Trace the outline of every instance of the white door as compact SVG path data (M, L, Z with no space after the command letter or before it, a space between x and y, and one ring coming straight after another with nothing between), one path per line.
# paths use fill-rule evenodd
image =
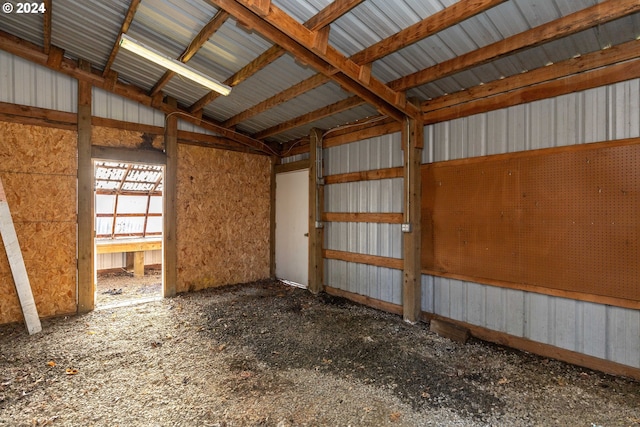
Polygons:
M282 280L288 281L306 288L308 284L308 220L309 210L308 187L308 169L278 174L276 174L276 277Z

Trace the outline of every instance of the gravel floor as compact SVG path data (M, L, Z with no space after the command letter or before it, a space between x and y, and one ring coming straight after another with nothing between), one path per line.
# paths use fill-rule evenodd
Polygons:
M400 318L326 295L315 296L272 280L199 292L144 304L99 310L86 315L43 321L43 333L28 337L22 325L0 325L0 426L427 426L640 426L640 384L474 340L461 345L429 332L426 324L408 325Z

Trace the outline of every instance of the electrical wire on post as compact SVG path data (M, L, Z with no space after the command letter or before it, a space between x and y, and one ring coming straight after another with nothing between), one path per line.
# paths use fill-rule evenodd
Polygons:
M403 232L411 232L411 164L412 160L411 151L410 121L409 118L405 118L405 131L404 133L406 141L405 154L406 163L405 168L405 185L406 189L405 200L405 223L403 227Z
M168 118L173 115L182 115L211 125L218 126L206 120L190 114L180 111L174 111L165 115L164 126L166 130L167 122ZM229 140L242 145L252 148L257 148L250 144L240 141L221 135L216 135L217 137ZM262 152L269 152L275 156L280 157L283 156L277 153L270 147L265 143L261 141L257 140L255 141L259 143L265 147L267 151Z

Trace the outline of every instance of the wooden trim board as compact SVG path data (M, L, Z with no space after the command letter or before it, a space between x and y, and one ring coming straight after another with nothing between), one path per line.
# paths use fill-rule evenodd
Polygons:
M40 332L42 329L30 284L24 261L11 215L3 185L0 178L0 232L13 276L16 289L21 306L27 329L30 335Z

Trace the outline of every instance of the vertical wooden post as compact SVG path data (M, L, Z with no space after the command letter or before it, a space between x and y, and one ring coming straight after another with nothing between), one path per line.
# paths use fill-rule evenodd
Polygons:
M144 277L145 251L137 251L133 253L133 258L134 262L133 264L134 278L140 278Z
M403 317L405 321L415 323L420 319L421 307L421 270L420 266L421 252L421 158L423 143L423 125L422 121L407 118L403 125L402 136L404 155L404 181L405 221L403 225L404 243L403 250L404 254L403 289Z
M177 131L178 118L176 114L168 114L165 120L165 127L164 140L166 159L164 193L164 208L163 212L164 230L164 244L163 242L164 252L163 272L164 278L164 297L175 297L177 290L177 202L177 172L178 162L177 158L178 154ZM168 99L168 104L175 107L178 105L176 99Z
M324 203L324 189L323 181L317 177L322 175L322 157L318 155L322 148L322 132L318 129L313 128L310 133L309 187L309 261L308 288L312 293L317 294L323 290L323 260L322 256L323 236L323 228L321 220Z
M271 156L271 175L270 198L270 276L273 280L276 276L275 271L276 229L276 166L278 163L278 158L275 156Z
M78 170L78 252L78 313L85 313L94 309L95 301L94 237L94 168L91 155L91 117L92 87L90 83L78 80L77 132ZM79 67L84 71L90 72L92 66L84 61L79 61Z

